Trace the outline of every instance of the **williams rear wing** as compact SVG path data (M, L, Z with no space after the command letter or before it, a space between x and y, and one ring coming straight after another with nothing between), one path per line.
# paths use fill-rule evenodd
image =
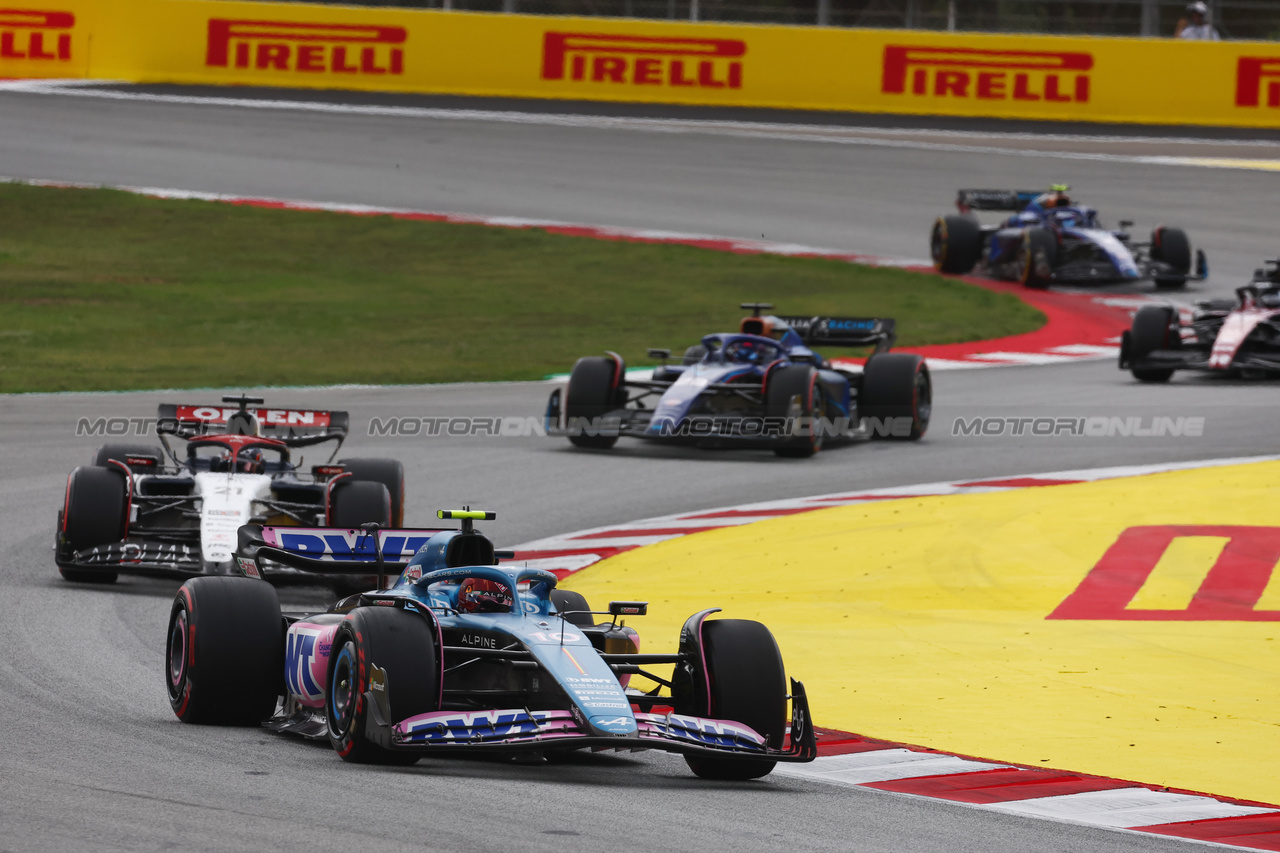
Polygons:
M1000 211L1017 212L1026 208L1036 197L1043 194L1043 190L962 189L958 191L957 208L963 213L974 211Z
M822 346L875 347L877 352L887 351L896 340L895 321L890 319L865 318L780 316L776 318L789 326L808 346Z

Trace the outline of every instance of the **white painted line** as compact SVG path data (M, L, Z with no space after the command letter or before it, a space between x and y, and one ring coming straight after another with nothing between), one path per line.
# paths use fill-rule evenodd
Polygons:
M601 557L598 553L571 555L523 560L517 560L507 561L507 564L518 564L524 567L545 570L545 571L560 570L570 572L574 572L600 561Z
M1057 353L1077 356L1081 359L1092 358L1108 358L1116 356L1119 351L1119 347L1103 346L1084 344L1071 344L1049 348L1046 352L1051 353Z
M1012 365L1044 365L1076 362L1083 360L1076 356L1041 353L991 352L989 353L976 353L968 357L974 360L996 362Z
M972 772L1004 768L1010 765L973 761L952 756L896 748L834 756L819 757L813 763L801 765L781 764L773 771L793 776L857 785L901 779Z
M1119 828L1129 828L1181 822L1268 813L1277 810L1221 802L1210 797L1155 791L1144 788L1121 788L993 804L986 808L1020 815L1063 820Z
M1030 138L1077 142L1135 143L1136 138L1126 137L1008 135L974 131L944 131L910 130L886 134L885 129L775 123L664 119L408 107L305 101L159 94L100 88L114 81L95 81L98 85L84 85L84 81L38 81L0 82L0 90L37 94L202 106L409 118L448 121L472 121L677 134L692 134L944 152L986 154L1020 157L1129 163L1146 165L1280 171L1280 160L1268 159L1161 156L1058 150L1039 150L1014 144L1007 146L925 141L908 136L932 135L948 139L974 139L1015 143ZM1139 138L1142 144L1170 145L1170 139ZM1197 140L1199 144L1220 144L1219 140ZM1243 146L1254 142L1237 140Z

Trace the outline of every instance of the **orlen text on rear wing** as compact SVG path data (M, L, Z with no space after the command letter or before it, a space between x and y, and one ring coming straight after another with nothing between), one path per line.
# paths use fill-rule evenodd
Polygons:
M1026 208L1036 197L1043 194L1043 190L962 189L958 191L957 206L962 213L973 211L1000 211L1017 212Z
M886 352L896 340L895 321L891 319L868 318L781 316L777 317L799 335L806 345L821 346L875 347L876 352Z
M263 436L280 439L292 444L310 444L328 440L345 438L349 429L349 414L344 411L332 411L286 408L270 408L259 406L245 410L255 417ZM184 438L205 434L226 432L229 421L241 410L238 406L224 402L220 404L195 405L189 404L159 404L158 415L159 432L174 434Z

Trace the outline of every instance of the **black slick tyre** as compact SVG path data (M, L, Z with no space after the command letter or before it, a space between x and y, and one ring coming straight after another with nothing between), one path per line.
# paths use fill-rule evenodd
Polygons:
M931 415L932 393L931 376L925 359L919 355L903 353L883 353L870 356L865 365L857 405L858 416L870 430L872 437L899 440L918 440L926 433Z
M106 467L114 460L128 465L128 458L141 456L155 458L160 465L164 462L165 455L160 448L143 445L104 445L95 451L93 465Z
M1157 350L1181 348L1181 338L1176 329L1174 309L1163 305L1150 305L1140 309L1135 316L1128 338L1128 356L1132 363L1140 360ZM1140 368L1132 367L1131 374L1143 383L1159 383L1166 382L1173 376L1174 368Z
M1017 272L1019 281L1028 288L1041 289L1049 287L1052 271L1056 265L1058 245L1055 235L1047 229L1034 227L1024 229L1022 242L1017 255Z
M352 479L358 481L371 481L381 483L387 488L391 502L391 514L389 526L396 528L403 527L405 487L405 474L403 464L397 460L376 458L354 458L340 461L345 471L352 474Z
M930 247L935 268L941 272L953 274L965 274L970 272L982 255L982 238L980 225L974 217L959 215L947 215L937 219L931 232Z
M261 580L235 577L202 577L188 580L179 590L171 609L166 648L166 682L170 705L183 722L225 725L256 725L272 716L283 689L284 653L284 625L275 588Z
M568 614L563 617L570 623L578 627L593 627L595 622L586 598L580 593L574 591L556 588L552 590L550 598L556 609L557 613Z
M612 447L617 442L617 436L597 434L601 419L608 413L625 405L620 384L625 368L624 364L609 357L583 357L574 364L565 394L565 413L571 432L569 439L573 445L584 448L605 449Z
M376 522L384 527L392 527L392 497L386 486L379 482L356 480L344 480L335 485L330 497L331 502L329 520L332 526L357 530L363 524Z
M60 534L67 548L73 552L120 542L125 536L129 510L128 501L128 486L124 472L117 467L81 466L69 475ZM59 567L60 574L68 581L85 583L113 583L119 578L116 572Z
M748 620L725 619L705 622L703 626L703 641L710 692L710 708L699 709L712 718L737 722L748 726L765 738L770 748L781 749L786 725L787 687L781 654L771 632L761 623ZM776 765L775 761L752 761L688 755L686 761L692 771L701 778L720 780L749 780L767 775Z
M1185 232L1180 229L1161 225L1152 231L1150 255L1151 259L1162 262L1173 268L1176 274L1156 277L1155 282L1157 289L1175 289L1184 287L1192 266L1192 254L1189 240Z
M784 443L774 448L775 455L790 458L808 458L820 451L824 443L825 429L821 420L825 414L825 406L817 380L817 371L808 364L788 364L769 372L765 394L766 414L771 419L799 418L794 424L803 434L784 439Z
M353 611L335 634L326 683L326 713L328 737L336 752L347 762L408 765L417 761L418 753L387 749L368 739L366 733L375 668L382 670L382 684L389 706L391 726L415 715L438 709L440 680L433 632L428 622L420 615L397 608L363 607Z

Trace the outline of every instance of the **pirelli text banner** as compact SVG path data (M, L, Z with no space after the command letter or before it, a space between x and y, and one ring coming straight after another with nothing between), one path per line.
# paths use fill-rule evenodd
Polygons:
M1198 43L1173 40L984 35L911 31L721 25L207 0L53 0L0 11L0 77L80 77L131 81L349 89L433 93L1084 121L1280 127L1280 44L1239 42Z

